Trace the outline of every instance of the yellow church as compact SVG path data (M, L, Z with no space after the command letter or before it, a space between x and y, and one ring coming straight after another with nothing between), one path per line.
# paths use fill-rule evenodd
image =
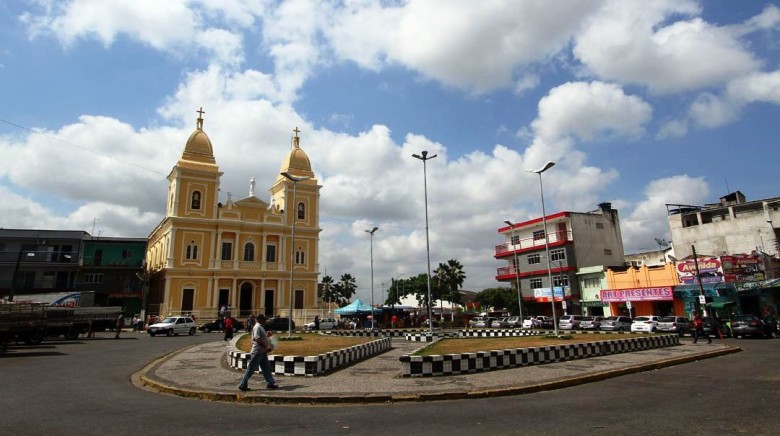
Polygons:
M146 257L149 286L148 313L162 315L193 314L200 320L215 317L223 307L236 317L244 317L253 314L292 316L296 323L308 322L317 312L319 224L319 185L312 171L309 158L300 147L299 129L295 128L291 149L270 189L270 204L254 195L254 178L250 181L248 197L234 200L229 196L225 204L219 202L220 172L213 153L212 143L203 129L203 111L199 110L195 129L187 141L182 155L168 176L167 208L165 217L149 235Z

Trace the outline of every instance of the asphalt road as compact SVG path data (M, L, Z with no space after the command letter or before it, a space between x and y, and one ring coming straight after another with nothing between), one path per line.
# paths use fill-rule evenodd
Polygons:
M426 435L453 434L490 435L517 434L689 435L702 434L779 434L780 424L776 414L780 404L780 339L754 339L728 340L743 348L743 352L674 367L620 377L587 385L527 395L474 400L381 405L296 407L221 403L163 395L136 388L130 376L156 358L188 345L221 339L220 333L151 338L144 334L126 332L116 341L109 332L94 340L44 342L40 347L16 347L0 358L2 433L18 435L101 434L155 435L160 434L319 434Z

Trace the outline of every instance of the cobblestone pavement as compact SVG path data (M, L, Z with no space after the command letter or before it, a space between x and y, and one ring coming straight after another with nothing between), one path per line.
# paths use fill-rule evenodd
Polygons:
M394 337L392 350L323 376L310 377L292 376L276 376L280 389L267 391L261 375L257 374L250 381L251 392L241 392L236 389L244 372L228 367L226 361L226 346L224 342L213 342L195 346L178 351L153 362L133 377L136 384L162 392L184 396L223 401L298 403L353 403L419 401L511 395L565 387L641 371L680 364L740 351L739 347L727 346L716 341L711 344L693 344L687 340L682 340L679 346L540 365L453 376L417 378L401 378L399 356L410 353L424 344Z

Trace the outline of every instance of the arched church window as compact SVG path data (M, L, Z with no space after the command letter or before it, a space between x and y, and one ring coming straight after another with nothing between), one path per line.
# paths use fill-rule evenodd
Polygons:
M195 210L199 210L201 206L201 195L200 191L194 191L192 194L191 209Z
M196 260L198 255L198 248L194 241L192 241L187 245L186 250L185 258L188 260Z
M301 220L305 219L305 206L303 202L297 204L297 219Z
M254 259L255 247L253 243L246 243L244 249L244 261L254 261Z

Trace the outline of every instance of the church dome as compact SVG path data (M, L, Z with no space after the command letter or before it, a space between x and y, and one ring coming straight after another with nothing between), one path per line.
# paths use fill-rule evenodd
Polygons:
M304 176L312 178L314 177L311 167L310 161L307 155L300 147L298 132L296 128L292 148L280 167L280 173L286 172L295 176Z
M199 116L197 120L196 129L192 133L188 139L182 156L182 160L185 160L198 162L216 164L215 159L213 154L213 150L211 142L207 134L202 130L203 124L203 119ZM203 114L202 110L198 112Z

